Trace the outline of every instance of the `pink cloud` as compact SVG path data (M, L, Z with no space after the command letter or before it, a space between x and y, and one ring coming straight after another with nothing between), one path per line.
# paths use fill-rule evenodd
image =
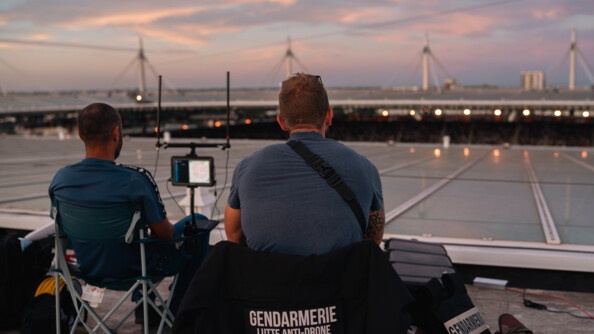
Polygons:
M133 13L125 13L93 17L88 17L65 23L62 23L61 26L72 29L80 30L86 27L122 26L129 25L138 25L149 24L162 19L168 18L189 16L194 14L212 9L212 7L204 7L198 6L196 7L173 8L167 9L158 9L150 11L141 11Z
M434 33L438 33L454 37L467 36L475 34L488 32L497 26L501 24L501 18L497 18L488 16L480 16L463 13L450 15L447 19L412 24L409 28L416 31L425 31L430 34Z
M541 19L552 19L560 17L566 12L563 8L551 8L549 9L544 10L538 9L536 9L532 11L532 15L534 18Z
M392 19L394 14L390 11L388 11L382 8L368 8L355 11L350 11L343 13L339 13L338 22L343 23L351 23L372 22L383 21Z
M178 25L174 28L163 28L144 26L138 26L131 28L142 36L150 37L169 42L193 47L206 45L207 41L207 37L216 34L237 32L240 28L223 25L215 25L211 24L207 25L194 24Z
M232 0L231 3L236 4L280 4L286 6L294 5L297 1L298 0Z

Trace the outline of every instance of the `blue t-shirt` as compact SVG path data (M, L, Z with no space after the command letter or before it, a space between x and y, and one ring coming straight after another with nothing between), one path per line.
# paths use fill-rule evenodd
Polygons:
M148 171L139 167L122 165L106 160L87 158L75 164L64 167L57 172L52 181L49 188L49 193L52 203L56 200L72 204L100 208L129 203L135 203L140 206L143 221L138 224L152 224L161 222L167 215L159 193L156 182ZM109 249L107 256L103 256L103 260L98 260L96 252L92 245L83 245L78 245L77 256L84 258L90 257L95 259L86 262L79 261L82 270L92 277L122 277L139 272L140 265L138 248L132 246L119 249ZM153 247L147 247L147 259L150 267L152 261L156 261L158 252L164 251Z
M235 209L241 209L241 224L247 240L248 247L256 250L271 251L276 253L305 255L325 253L361 240L362 234L357 218L342 197L287 144L273 144L247 156L235 168L228 204ZM300 140L314 153L320 156L333 167L355 194L363 210L366 222L370 211L376 211L383 208L383 198L380 178L376 167L366 158L339 142L325 138L316 132L297 132L290 139Z

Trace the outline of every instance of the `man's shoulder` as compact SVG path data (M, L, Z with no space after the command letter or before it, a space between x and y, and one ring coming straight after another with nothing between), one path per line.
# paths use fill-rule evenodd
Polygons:
M276 144L271 144L261 148L251 153L246 156L241 160L248 161L254 159L259 159L263 157L272 156L273 156L289 148L286 144L282 143L274 143Z
M283 143L276 143L270 144L261 148L261 149L253 153L260 152L275 152L280 150L284 150L287 147L286 143L282 142Z
M119 163L116 163L115 166L119 168L123 168L125 170L142 174L147 174L151 175L149 171L146 168L138 166L132 165L123 164Z
M323 146L325 151L329 152L332 154L343 157L347 157L350 159L355 158L361 158L367 161L367 158L356 151L344 143L331 139L326 139L323 141L321 141L319 145ZM315 141L314 144L315 146Z
M64 166L58 169L53 178L54 182L61 179L62 178L68 178L72 175L71 174L79 171L84 170L85 167L84 160L78 162Z
M147 169L143 167L133 165L129 165L117 163L115 166L122 169L122 170L126 171L133 177L139 177L147 180L153 183L155 183L154 179L150 171Z
M374 170L377 171L377 169L373 162L363 155L344 143L333 140L327 141L328 145L325 149L325 152L328 152L329 156L329 160L337 161L337 163L346 162L352 168L356 166L361 169L361 168L366 172L370 170Z

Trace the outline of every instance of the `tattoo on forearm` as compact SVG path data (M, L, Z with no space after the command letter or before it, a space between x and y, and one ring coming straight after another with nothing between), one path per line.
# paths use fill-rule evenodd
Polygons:
M372 211L369 216L369 220L367 229L363 237L367 240L374 240L377 244L381 243L383 237L385 222L385 214L384 209L381 209L377 211Z

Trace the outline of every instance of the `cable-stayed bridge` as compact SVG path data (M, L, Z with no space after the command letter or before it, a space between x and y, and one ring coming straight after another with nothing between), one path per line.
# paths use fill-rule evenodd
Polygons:
M575 86L577 59L594 87L594 77L588 62L578 46L575 29L571 32L571 41L563 60L569 59L569 81L566 88L558 88L537 90L495 89L491 87L481 87L470 89L456 86L445 89L441 87L434 68L434 64L451 79L450 75L432 52L429 43L428 33L425 37L425 43L419 56L422 67L422 82L421 87L373 89L330 89L329 95L334 107L353 111L363 108L373 108L387 116L395 114L432 113L445 116L449 114L482 115L494 113L498 116L515 118L518 112L554 113L557 117L593 112L594 90ZM133 91L79 92L57 93L13 94L0 99L0 115L51 113L60 113L78 111L90 102L99 101L110 103L123 110L147 111L155 108L158 93L147 89L145 71L147 66L157 78L157 71L145 55L142 39L140 39L138 51L133 60L117 78L116 82L136 64L138 69L138 87ZM194 91L179 91L166 82L167 90L163 99L163 105L167 108L194 110L213 108L217 109L226 107L225 95L222 90ZM276 89L262 89L258 90L235 90L232 94L234 108L249 109L275 109L277 104ZM287 47L280 62L276 68L276 73L284 64L286 77L293 73L293 62L297 63L304 71L306 66L296 57L288 37ZM433 78L434 86L430 86L429 77Z
M455 79L440 62L430 47L428 33L425 33L425 40L420 52L417 57L418 61L416 68L422 67L420 89L424 91L445 89L445 86L456 85ZM561 62L551 70L547 70L550 74L557 75L562 64L569 62L568 82L566 87L568 91L579 90L576 86L576 73L579 65L594 88L594 76L593 71L586 58L577 43L576 30L572 29L570 42ZM129 92L131 98L143 103L146 94L148 94L146 82L146 67L154 74L155 78L158 77L157 71L148 59L144 50L142 38L139 38L139 46L135 56L122 73L121 72L110 86L113 87L136 64L137 70L138 86ZM283 65L286 78L294 73L293 63L297 63L302 71L308 71L305 66L296 55L292 47L291 38L287 37L287 47L280 62L271 71L278 72ZM132 48L119 48L81 44L40 42L41 45L48 46L72 48L97 49L107 51L129 52ZM0 42L11 44L36 44L34 42L0 38ZM0 65L18 72L22 72L4 60L0 58ZM442 74L446 75L448 83L440 83L436 68L440 70ZM168 89L176 91L172 84L165 82ZM5 94L0 88L0 96ZM433 85L431 85L430 78L432 79ZM543 71L543 82L545 73Z

